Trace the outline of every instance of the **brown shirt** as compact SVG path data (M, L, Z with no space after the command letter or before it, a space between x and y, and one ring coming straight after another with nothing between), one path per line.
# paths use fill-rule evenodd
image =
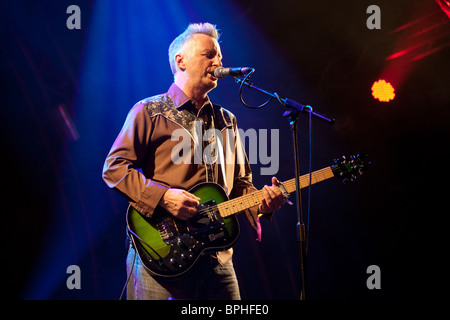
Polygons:
M147 217L151 217L162 196L168 188L181 188L187 190L202 182L214 181L226 189L231 199L257 190L252 184L252 173L239 135L235 116L230 111L209 102L209 97L198 112L194 104L177 85L173 84L167 93L151 97L138 102L130 111L123 127L115 141L106 159L103 170L103 178L107 185L121 193L138 212ZM253 228L257 226L258 205L244 211ZM208 144L220 138L223 154L225 174L224 180L217 144L212 144L208 149ZM207 134L208 133L219 133L221 137Z

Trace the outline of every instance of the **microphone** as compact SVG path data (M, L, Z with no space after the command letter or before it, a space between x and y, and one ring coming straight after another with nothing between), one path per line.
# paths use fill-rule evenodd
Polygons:
M255 69L247 67L227 68L221 67L217 67L214 71L214 76L217 78L221 79L227 76L238 76L245 75L249 73Z

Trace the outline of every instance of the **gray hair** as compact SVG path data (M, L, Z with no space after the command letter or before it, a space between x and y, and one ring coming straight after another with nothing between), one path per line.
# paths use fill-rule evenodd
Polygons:
M215 27L217 26L210 23L193 23L188 26L184 32L175 38L169 47L169 61L172 72L175 75L177 71L177 66L175 61L175 57L178 53L183 52L187 45L190 41L193 34L199 34L197 33L205 34L217 40L218 42L220 35L219 30Z

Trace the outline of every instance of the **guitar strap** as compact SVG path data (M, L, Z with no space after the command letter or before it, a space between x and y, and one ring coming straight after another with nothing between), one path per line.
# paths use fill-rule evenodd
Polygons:
M221 140L222 140L220 136L219 138L216 137L215 141L217 141L217 147L219 155L219 161L218 165L220 166L222 174L224 186L225 191L227 195L229 195L227 185L225 171L224 152ZM233 249L231 248L229 249L224 251L220 251L216 252L216 256L220 264L220 265L224 266L231 258L233 254Z
M221 169L224 185L225 192L228 194L227 181L226 183L225 167L224 154L223 147L221 141L222 140L220 137L216 139L218 145L219 159L219 165Z

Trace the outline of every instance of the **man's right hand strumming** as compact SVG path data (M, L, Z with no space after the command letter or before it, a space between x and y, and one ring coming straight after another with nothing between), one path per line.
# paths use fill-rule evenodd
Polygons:
M182 220L187 220L193 217L197 212L197 208L199 204L200 199L194 195L182 189L171 188L166 191L158 204L174 216Z

